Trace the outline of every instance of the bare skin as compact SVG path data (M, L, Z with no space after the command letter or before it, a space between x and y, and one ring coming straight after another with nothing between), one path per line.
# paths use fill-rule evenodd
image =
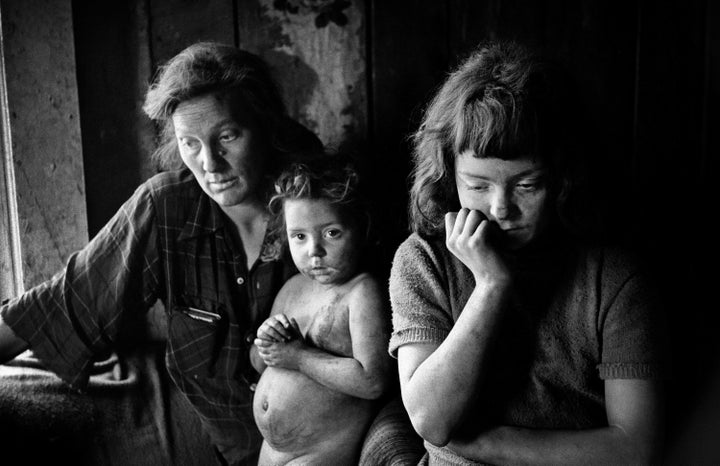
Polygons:
M291 251L301 273L291 278L280 291L274 303L271 315L259 329L251 355L252 362L262 374L255 393L254 410L255 420L264 438L258 465L356 465L363 437L375 413L377 399L383 394L389 375L390 362L386 350L388 330L384 315L385 310L379 285L373 277L365 273L352 275L356 265L353 231L340 223L337 215L323 216L328 207L315 204L309 211L298 208L298 221L314 223L318 228L291 222L286 205L288 229L294 225L302 234L297 242L290 238ZM285 201L314 203L323 201Z

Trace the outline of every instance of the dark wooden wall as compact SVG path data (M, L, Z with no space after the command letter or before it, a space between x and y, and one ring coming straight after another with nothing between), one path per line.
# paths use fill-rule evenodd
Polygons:
M399 1L367 0L302 1L296 0L72 0L72 14L89 234L95 234L142 180L154 173L149 161L155 130L141 113L143 94L159 64L195 40L209 39L238 44L265 57L275 70L292 114L332 145L346 144L360 150L373 168L388 256L406 234L407 179L409 166L409 135L416 129L423 106L448 71L482 39L517 39L540 48L567 64L579 85L578 108L587 108L592 185L605 219L601 234L634 248L649 258L662 285L671 329L675 376L671 383L671 448L693 457L681 440L695 420L703 399L714 396L710 383L719 365L714 306L708 305L715 274L710 274L712 242L716 241L711 180L718 166L712 153L718 154L718 67L719 63L718 6L710 0L669 1L541 0L432 0ZM330 13L318 10L321 3L335 5Z

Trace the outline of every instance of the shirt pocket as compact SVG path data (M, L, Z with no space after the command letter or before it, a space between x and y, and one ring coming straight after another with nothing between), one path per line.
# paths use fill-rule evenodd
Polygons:
M224 336L227 332L227 318L222 304L206 299L183 294L171 307L168 320L168 338L167 361L168 368L174 376L187 377L215 377L222 351Z

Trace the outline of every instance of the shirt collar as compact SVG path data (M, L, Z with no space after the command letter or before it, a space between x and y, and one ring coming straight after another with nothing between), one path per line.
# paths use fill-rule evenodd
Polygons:
M219 206L203 193L198 196L190 210L190 214L179 236L179 240L187 240L210 234L226 226L226 221L221 211ZM282 254L283 248L283 244L280 238L275 235L268 229L265 235L259 259L262 262L269 262L279 260Z
M224 226L225 222L217 204L211 201L209 197L202 192L194 202L187 220L178 240L185 240L212 233Z

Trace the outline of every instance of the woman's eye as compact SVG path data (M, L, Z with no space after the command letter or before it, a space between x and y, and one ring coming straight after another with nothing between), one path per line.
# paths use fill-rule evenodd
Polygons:
M221 134L219 138L221 142L228 142L234 140L238 137L238 133L234 131L226 131Z
M305 239L305 234L301 233L294 233L290 235L290 238L299 241L301 241Z
M199 147L199 143L198 141L193 139L184 138L180 140L180 145L184 148L188 149L189 150L195 150Z
M476 185L468 185L468 188L473 191L482 192L489 190L490 186L487 184L480 184Z
M521 191L526 192L531 192L536 190L540 188L541 184L538 182L525 182L521 183L519 183L515 186Z

